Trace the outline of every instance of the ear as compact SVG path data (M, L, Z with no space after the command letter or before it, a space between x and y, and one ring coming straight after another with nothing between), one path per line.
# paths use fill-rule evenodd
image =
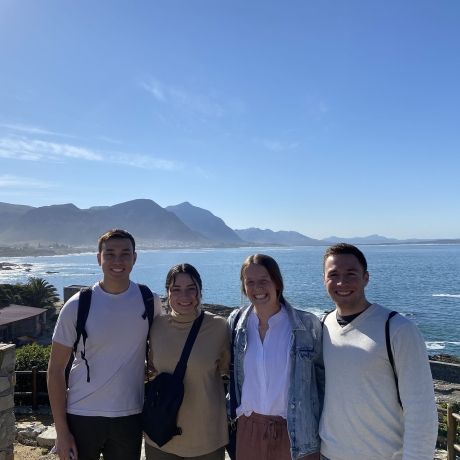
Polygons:
M369 273L370 272L366 271L363 276L364 281L365 285L366 287L369 281Z
M137 259L137 252L134 252L133 254L134 258L133 261L133 265L134 265Z
M98 265L101 266L101 253L99 252L98 251L97 256Z

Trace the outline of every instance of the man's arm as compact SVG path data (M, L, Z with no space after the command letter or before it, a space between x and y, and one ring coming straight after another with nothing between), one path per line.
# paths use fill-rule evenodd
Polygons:
M437 412L434 393L434 387L424 340L414 323L407 320L403 323L397 324L394 317L391 321L395 323L395 332L391 339L392 345L399 382L399 389L403 408L404 426L403 451L403 460L429 460L433 458L437 436L438 426Z
M47 378L49 399L55 424L57 437L56 442L56 452L59 456L60 460L76 460L78 457L75 441L68 427L66 413L66 391L65 370L73 349L53 341L48 368Z

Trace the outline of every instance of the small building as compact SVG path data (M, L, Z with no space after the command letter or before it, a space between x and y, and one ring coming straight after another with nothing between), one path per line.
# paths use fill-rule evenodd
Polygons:
M70 298L71 297L82 289L88 287L87 285L70 285L64 287L64 303L68 301Z
M46 309L42 308L11 304L11 305L1 308L0 309L0 342L11 342L22 336L36 337L40 335L44 329L46 324Z

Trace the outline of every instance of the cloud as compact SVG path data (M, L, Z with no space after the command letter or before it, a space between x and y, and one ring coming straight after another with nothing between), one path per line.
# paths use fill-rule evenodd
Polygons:
M168 160L151 157L147 155L135 154L127 154L119 153L117 154L112 154L108 156L108 160L112 162L126 165L143 169L155 169L167 171L176 171L184 168L184 163Z
M47 130L39 127L27 125L19 124L0 123L0 128L4 128L10 130L27 133L29 134L44 135L52 136L67 137L71 138L75 136L73 136L52 131Z
M23 189L25 188L40 189L47 189L56 187L56 184L50 182L46 182L40 181L30 178L14 176L15 175L0 175L0 188L5 189L15 188L19 188Z
M221 102L217 100L215 96L195 93L174 86L166 85L153 77L147 81L141 81L140 86L150 94L160 103L170 104L179 109L188 111L211 117L220 118L226 113Z
M269 150L276 152L284 152L296 149L300 146L300 142L290 142L282 141L274 139L257 139L255 140Z
M46 161L63 162L67 160L77 160L103 162L117 164L121 164L133 167L152 170L174 171L183 169L185 165L183 163L150 156L141 154L106 151L99 151L66 143L50 142L24 137L7 137L5 138L0 138L0 158L10 159L24 161Z
M60 161L64 158L80 159L96 161L100 161L104 158L99 154L89 149L63 143L43 141L36 139L31 139L24 137L9 137L4 138L0 138L0 158L6 158L19 160L38 161L45 160Z

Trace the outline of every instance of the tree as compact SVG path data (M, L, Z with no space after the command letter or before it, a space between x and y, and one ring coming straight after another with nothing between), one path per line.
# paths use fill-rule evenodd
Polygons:
M23 285L18 284L12 285L14 284L0 284L0 307L7 306L11 304L22 304L22 293Z
M36 277L31 277L27 283L23 286L21 296L22 304L42 308L52 307L59 299L56 288L52 285L42 278Z

